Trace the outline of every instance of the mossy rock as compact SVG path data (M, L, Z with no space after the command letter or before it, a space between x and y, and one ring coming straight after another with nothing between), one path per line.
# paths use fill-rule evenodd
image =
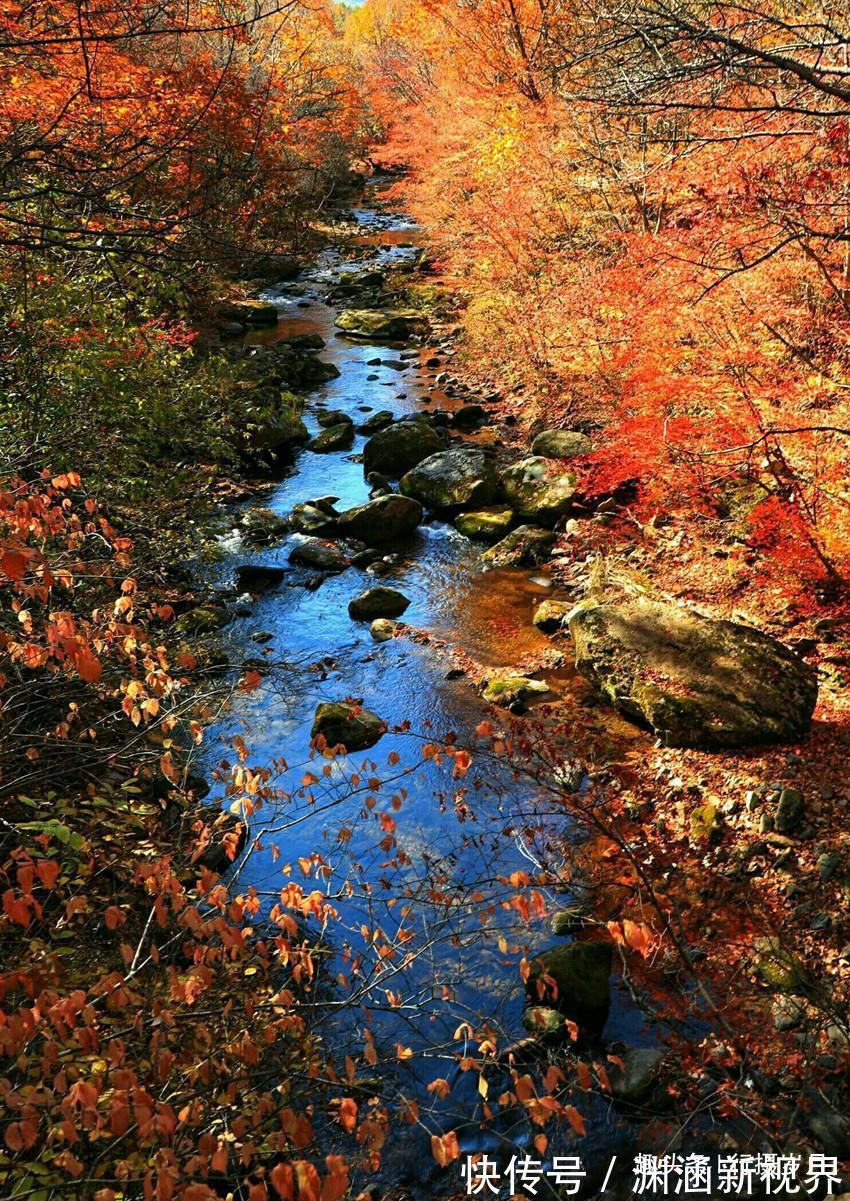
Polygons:
M199 606L184 613L177 619L176 628L181 634L206 633L221 629L228 624L232 616L226 608L215 606Z
M339 409L321 410L317 412L316 419L319 425L324 428L329 428L343 423L352 424L353 420L350 415Z
M252 299L230 299L219 301L216 311L218 317L223 320L239 322L250 325L276 325L279 318L278 309L273 303Z
M490 543L497 542L507 534L514 519L513 511L509 508L494 507L462 513L455 518L454 524L460 533L473 540Z
M407 420L392 423L371 436L363 448L363 468L368 472L376 471L394 478L402 476L423 460L444 448L442 439L429 423L423 420Z
M581 1024L595 1024L606 1018L610 1002L610 978L612 967L612 950L610 942L576 942L545 951L533 960L525 991L533 1005L554 1008L567 1017Z
M502 707L507 707L514 703L527 700L534 696L546 694L550 691L548 686L545 682L518 675L493 676L487 683L482 695L487 703Z
M287 519L270 508L262 506L253 506L242 511L239 518L240 527L245 540L255 545L265 545L285 535L288 530L288 523Z
M293 565L310 568L327 573L338 573L344 571L349 565L349 561L339 548L331 542L316 538L308 537L297 543L289 554L289 560Z
M775 639L759 631L727 621L716 621L676 605L635 599L616 606L588 603L576 606L569 618L578 671L625 715L648 725L671 745L711 749L800 740L808 730L817 697L817 679L813 669Z
M300 533L318 535L333 533L337 528L337 517L314 504L308 501L295 505L288 517L288 523L291 529Z
M354 440L354 434L353 425L349 422L342 422L324 429L308 444L308 448L316 453L327 453L350 448Z
M533 455L546 458L561 459L587 454L591 451L592 445L590 439L579 431L551 429L539 432L533 440L530 448Z
M519 526L482 554L482 562L492 567L537 566L547 559L555 541L555 535L550 531L537 526L526 524Z
M302 445L311 439L309 432L299 413L283 410L270 420L261 421L248 432L248 445L250 451L269 453L275 456L286 452L296 446Z
M558 519L571 511L577 499L577 483L575 473L565 470L562 461L535 455L526 458L504 469L501 475L502 482L507 498L519 517L529 519L541 525L553 525Z
M778 937L766 936L757 940L754 945L755 953L754 965L757 973L774 991L792 994L804 994L811 988L813 981L810 973L801 960L784 946Z
M401 478L399 486L402 493L413 496L430 509L449 511L471 506L486 505L497 498L501 488L491 461L479 450L463 446L441 450L421 460Z
M568 1032L564 1015L555 1009L544 1006L533 1005L526 1008L522 1015L522 1025L528 1033L542 1038L567 1037Z
M429 326L428 321L421 313L411 309L344 309L338 315L335 321L336 326L351 337L366 340L403 341L418 333L427 333Z
M423 508L416 499L389 493L339 513L338 527L341 534L372 545L378 545L412 535L423 519Z
M568 616L574 606L568 602L547 598L538 605L534 613L532 620L533 625L542 631L549 634L555 633L565 625Z

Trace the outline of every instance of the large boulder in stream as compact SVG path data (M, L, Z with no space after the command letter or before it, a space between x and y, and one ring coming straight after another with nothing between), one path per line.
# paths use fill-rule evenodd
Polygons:
M526 992L532 1005L553 1008L581 1026L600 1029L606 1019L610 1002L610 978L612 967L612 948L610 942L576 942L545 951L534 959L526 983Z
M412 498L395 494L381 496L342 512L338 515L337 528L342 535L373 545L394 541L412 534L423 519L423 510L421 504Z
M373 712L351 701L320 703L316 709L311 730L311 738L323 737L327 745L333 747L342 744L349 751L365 749L374 745L386 731L387 726L383 719Z
M363 455L364 469L368 472L376 471L395 478L403 475L427 457L444 449L444 443L434 428L426 420L417 419L395 422L374 434L364 446Z
M582 603L570 613L569 625L575 648L577 670L626 716L648 725L670 745L714 749L799 740L807 733L817 697L816 672L774 638L754 629L725 620L714 620L673 604L638 599L619 604Z
M335 322L336 326L351 337L367 340L403 341L418 333L425 333L428 329L428 321L421 313L411 309L344 309L338 315Z
M478 448L456 447L439 451L423 459L402 477L399 485L401 492L420 500L427 508L443 511L485 505L496 499L500 491L499 481L491 461Z
M501 477L503 487L509 502L519 516L543 525L554 525L556 521L570 511L577 497L576 477L574 473L566 470L559 460L534 455L526 458L503 469Z

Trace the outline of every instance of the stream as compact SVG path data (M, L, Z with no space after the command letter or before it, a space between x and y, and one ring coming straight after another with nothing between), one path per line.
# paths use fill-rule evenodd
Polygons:
M239 692L210 740L244 737L253 764L272 763L281 800L251 818L251 834L263 844L236 866L240 892L252 886L269 906L289 878L331 897L340 917L328 930L325 1001L317 1000L314 1017L328 1046L341 1055L363 1056L364 1005L371 1009L370 1024L383 1066L370 1070L391 1109L399 1093L420 1103L421 1124L394 1127L383 1151L382 1181L428 1195L461 1189L459 1163L440 1173L431 1156L428 1134L457 1128L463 1152L486 1149L511 1155L538 1134L516 1110L500 1114L485 1134L476 1124L482 1113L477 1073L459 1074L456 1057L467 1035L457 1027L487 1020L501 1049L522 1037L523 990L517 968L523 947L538 951L559 942L550 932L551 913L570 901L562 892L543 889L546 911L531 919L499 905L509 891L501 878L558 864L568 829L565 815L495 762L454 781L449 766L422 759L421 744L454 732L462 744L488 712L468 680L452 671L452 647L494 668L540 655L552 645L530 622L534 605L557 591L543 572L514 569L484 571L480 559L483 548L442 521L428 520L380 566L381 575L354 567L305 588L305 571L290 570L279 587L251 599L249 612L222 631L232 661L264 660L263 684L253 693ZM339 377L309 394L303 417L313 435L322 408L345 410L358 425L372 412L388 408L397 416L461 404L435 388L434 355L446 366L448 347L383 345L350 340L334 328L336 309L322 301L342 271L353 269L339 249L331 248L292 285L260 293L279 307L278 326L245 335L246 346L313 332L327 343L320 357L338 367ZM299 450L290 471L261 502L285 515L299 502L331 494L340 510L369 499L360 455L366 437L358 433L351 449L325 454ZM376 747L337 763L322 777L322 759L309 760L310 729L317 704L356 696L391 727ZM365 256L356 269L375 270L412 262L420 234L405 217L385 210L377 196L373 206L354 210ZM351 598L377 582L398 588L412 601L402 620L429 638L398 637L377 644L366 622L352 621L346 609ZM585 1139L561 1143L588 1161L606 1158L630 1132L604 1099L586 1093L577 1102L588 1125ZM228 583L241 563L287 566L296 534L260 550L242 543L236 529L222 541L217 573ZM653 1035L625 988L616 981L604 1039L633 1047L653 1044ZM350 779L364 761L376 765L367 771L384 781L373 809ZM355 1005L344 1003L336 974L350 971L355 955L362 961ZM385 960L363 928L379 925L393 953ZM440 1077L450 1080L453 1092L443 1100L427 1086ZM412 1049L412 1057L397 1062L396 1043ZM548 680L556 695L564 686L557 670ZM309 788L301 782L309 769L321 780ZM494 437L492 426L469 439Z

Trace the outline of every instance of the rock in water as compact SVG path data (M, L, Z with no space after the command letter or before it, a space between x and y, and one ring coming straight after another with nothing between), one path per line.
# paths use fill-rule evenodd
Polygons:
M435 453L420 461L401 478L399 487L404 494L413 496L429 508L439 510L453 510L470 506L487 505L498 496L500 489L496 473L489 459L477 449L458 447Z
M546 633L554 633L561 629L573 607L570 603L553 599L546 599L539 604L533 615L532 622L537 628Z
M349 422L342 422L326 427L308 444L308 448L316 453L327 453L350 448L354 440L354 432L353 425Z
M396 617L401 615L410 604L410 600L397 590L379 585L366 590L351 601L348 607L349 615L355 619L365 619L370 620L377 617Z
M394 637L396 630L402 628L402 623L388 618L376 618L371 623L370 628L370 632L373 639L378 642L382 642L390 640Z
M502 483L509 502L521 518L528 518L545 525L552 525L572 508L576 498L576 475L566 470L560 461L539 456L530 456L502 470Z
M326 508L321 508L315 503L309 501L296 504L289 515L288 522L293 531L308 534L326 534L334 532L337 527L337 518L333 511L329 512Z
M414 499L394 494L378 497L340 513L336 526L344 536L355 538L370 545L381 544L410 535L422 521L423 511L421 504Z
M531 446L532 455L558 459L568 458L589 453L592 448L590 439L585 435L577 431L552 429L540 432L533 440Z
M321 539L308 537L296 543L289 555L289 561L294 565L307 567L329 573L338 573L344 571L349 565L349 561L335 544Z
M513 511L508 508L491 507L484 509L462 513L456 517L454 523L456 529L465 536L473 540L493 543L500 540L509 530L514 518Z
M240 516L240 526L245 540L257 545L267 544L284 535L288 529L288 522L286 518L276 513L270 507L255 506L242 510Z
M569 616L569 627L575 644L576 666L624 715L648 724L671 745L711 749L798 740L807 732L817 698L816 672L775 639L754 629L725 620L713 620L671 604L636 599L619 605L587 603L577 606Z
M367 441L363 451L364 469L368 472L377 471L392 477L402 476L422 460L443 449L443 441L430 424L422 420L406 420L393 423L375 434Z
M357 426L358 432L364 433L370 435L374 434L392 424L394 420L394 414L389 410L379 410Z
M334 324L351 337L372 340L386 339L392 341L405 340L416 333L427 332L428 320L415 310L391 310L345 309L340 312Z
M496 706L507 707L514 703L529 699L533 696L545 694L549 692L548 686L545 682L518 675L503 675L493 677L488 680L482 695L484 700Z
M555 536L552 532L533 525L521 525L511 532L507 536L483 553L481 561L493 567L524 566L537 566L547 558L555 540Z
M231 615L226 609L216 606L200 606L184 613L177 619L176 626L178 632L187 634L192 633L205 633L223 628L230 621Z
M329 746L344 745L349 752L372 747L381 737L386 730L386 724L378 715L351 702L350 701L321 703L315 712L311 733L312 738L322 735Z
M635 1105L646 1099L657 1079L663 1062L663 1051L653 1048L632 1048L622 1056L623 1067L613 1063L609 1076L612 1097L621 1103Z
M582 1025L601 1028L607 1016L610 999L610 977L612 965L612 951L610 942L576 942L544 952L533 961L526 983L526 991L532 1005L554 1008L570 1019Z
M286 569L275 565L255 564L237 566L235 573L236 590L256 593L276 587L284 578L286 574Z
M352 419L350 415L339 409L319 411L316 415L316 419L319 425L324 428L332 427L341 424L352 424Z

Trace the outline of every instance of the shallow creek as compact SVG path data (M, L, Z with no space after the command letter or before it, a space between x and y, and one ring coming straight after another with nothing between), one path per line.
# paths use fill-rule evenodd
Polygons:
M454 731L462 743L487 710L467 680L449 677L452 646L488 665L502 667L543 652L550 643L531 623L534 605L553 591L544 575L524 570L483 571L480 546L447 524L431 520L397 551L395 565L379 578L354 566L310 591L296 569L223 632L234 662L260 658L271 665L256 693L238 694L217 734L244 737L252 764L277 763L273 784L289 797L251 819L264 848L237 866L240 888L254 886L269 905L288 878L332 896L341 921L328 930L327 990L314 1015L326 1041L343 1053L363 1054L363 1008L338 1004L347 994L334 983L338 971L352 972L342 953L345 940L364 964L359 1004L372 1007L371 1026L381 1058L394 1062L396 1042L413 1049L414 1057L388 1068L380 1086L389 1104L398 1091L420 1103L427 1131L459 1128L463 1150L498 1147L499 1133L482 1135L474 1123L481 1116L476 1073L459 1074L454 1057L465 1046L457 1026L488 1018L502 1047L523 1036L519 955L501 952L498 940L539 950L557 942L550 933L551 914L569 899L543 889L548 911L528 926L518 912L498 906L508 892L498 877L552 863L567 822L550 801L540 806L530 784L499 778L498 764L453 781L448 767L422 762L421 742ZM280 309L278 326L246 337L254 345L302 333L318 333L327 343L320 357L339 368L340 377L310 394L303 416L312 434L319 431L316 414L323 408L345 410L358 425L373 411L390 408L397 416L457 404L434 387L433 347L417 347L402 371L374 360L394 361L412 348L353 342L334 329L336 310L322 301L341 271L353 267L333 248L294 287L262 293ZM321 777L322 760L309 761L310 728L317 703L354 696L392 725L410 722L410 732L387 733L371 751L360 753L312 788L311 802L300 787L306 769ZM331 494L340 510L369 499L362 464L354 459L366 440L358 434L351 449L327 455L299 450L292 470L262 502L284 515L298 502ZM400 589L411 601L403 622L430 635L430 643L404 637L376 644L366 622L353 622L346 609L352 597L378 581ZM362 270L402 263L416 255L416 232L404 218L380 209L355 209L367 255ZM426 1129L396 1125L384 1150L386 1180L436 1193L445 1186L435 1178ZM603 1102L580 1099L589 1134L572 1153L603 1156L625 1135L620 1120ZM242 544L236 532L222 544L221 580L229 582L238 563L287 564L296 534L259 551ZM653 1040L625 989L615 985L605 1039L643 1046ZM350 774L365 760L375 763L373 774L385 782L374 809L363 808L367 792L349 787ZM525 1145L534 1134L515 1113L505 1115L500 1134L511 1143ZM362 926L380 926L394 953L380 971L377 951L363 936ZM382 850L380 814L391 815L397 846ZM453 1093L442 1102L426 1086L440 1076L453 1082ZM319 851L327 870L303 874L297 862ZM448 1190L461 1188L459 1165L442 1175ZM479 914L492 901L495 911L483 928ZM418 765L413 775L390 782L408 764ZM448 906L434 895L435 884L456 902ZM403 998L397 1009L388 1004L387 989ZM399 928L414 932L411 944L398 940ZM382 1070L361 1064L358 1071L373 1078ZM402 786L407 793L397 809L390 802ZM398 767L387 764L392 751L401 756ZM414 953L409 965L398 969L407 950ZM493 1079L491 1097L503 1087Z

